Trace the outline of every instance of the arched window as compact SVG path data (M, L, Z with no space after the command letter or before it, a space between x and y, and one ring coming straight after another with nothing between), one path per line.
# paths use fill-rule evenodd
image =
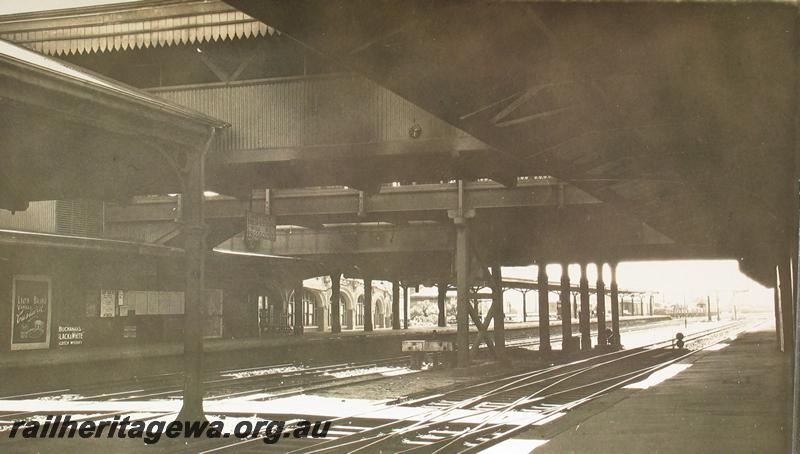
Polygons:
M364 299L363 294L357 298L357 303L354 309L355 324L363 326L364 322Z
M351 294L346 291L342 291L340 295L340 326L343 328L352 328L355 323L355 304L353 303Z
M313 299L309 292L305 291L303 293L304 321L304 325L308 326L315 324L315 307Z
M304 290L302 294L302 301L303 315L302 317L304 326L315 325L315 311L313 295ZM287 318L291 326L294 324L294 308L295 296L293 293L290 302L291 304L287 305Z
M269 300L267 296L263 295L259 295L257 298L257 307L259 332L262 333L267 331L273 319L269 309Z

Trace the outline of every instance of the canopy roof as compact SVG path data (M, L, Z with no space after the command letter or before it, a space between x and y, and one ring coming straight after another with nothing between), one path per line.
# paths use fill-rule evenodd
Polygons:
M219 1L197 0L149 0L128 3L64 9L2 16L3 21L0 25L0 38L19 43L36 51L49 55L65 55L137 49L274 35L278 32L273 28Z
M98 252L123 253L152 256L173 257L183 257L183 249L154 244L99 238L36 232L0 229L0 246L17 248L24 247L35 247Z
M179 264L184 256L184 249L149 243L90 237L0 229L0 252L15 254L24 257L24 251L35 249L46 251L56 250L77 253L100 254L161 257L167 263ZM207 255L208 265L226 273L235 273L247 277L249 273L262 278L267 277L288 282L301 278L309 278L323 274L325 269L319 264L312 261L294 258L254 253L238 253L230 251L212 250ZM0 261L8 257L0 256Z
M785 3L705 2L438 2L420 1L386 2L326 0L269 1L229 0L230 4L275 27L311 49L362 74L499 150L494 159L521 174L551 174L635 215L681 244L712 247L726 257L739 259L745 271L767 283L774 279L774 266L779 258L789 256L797 216L793 206L797 156L796 131L798 97L796 92L797 6Z
M125 199L134 194L178 192L180 185L176 173L182 160L181 153L196 152L210 139L215 129L227 127L226 123L160 99L152 95L4 41L0 41L0 163L0 208L25 209L28 201L76 198L111 199Z
M11 65L15 64L49 77L68 83L80 84L98 92L116 96L130 102L136 102L197 123L219 128L227 126L224 122L213 118L201 113L161 99L149 93L112 80L104 76L82 69L77 68L62 61L51 58L4 40L0 40L0 58Z

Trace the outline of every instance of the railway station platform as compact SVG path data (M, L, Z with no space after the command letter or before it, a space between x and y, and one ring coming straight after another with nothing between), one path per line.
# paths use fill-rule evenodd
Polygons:
M381 329L366 333L362 331L345 331L335 334L328 332L307 332L302 335L282 334L256 338L228 339L206 339L204 364L207 370L284 363L298 363L312 364L316 361L352 361L401 355L401 341L411 339L455 339L456 327L419 327L401 330ZM155 374L178 372L182 370L183 345L176 341L118 346L19 351L0 353L0 370L23 370L27 373L6 374L15 377L27 377L26 383L16 384L7 382L0 386L0 390L19 389L17 385L26 386L31 377L36 377L37 386L46 385L56 386L60 383L90 383L103 380L110 371L119 379ZM538 337L538 324L534 322L506 324L507 340ZM619 323L623 327L669 320L667 316L622 316ZM550 321L551 334L557 337L560 332L560 321ZM478 332L472 327L473 336Z
M537 428L492 448L511 452L558 453L727 453L788 453L791 428L791 377L789 356L776 351L774 326L763 325L755 329L741 334L734 340L722 343L685 360L689 366L674 376L659 383L618 390L573 411L559 424Z

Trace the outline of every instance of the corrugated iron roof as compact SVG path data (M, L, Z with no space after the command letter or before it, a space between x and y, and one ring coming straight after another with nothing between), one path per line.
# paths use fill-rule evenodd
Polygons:
M218 0L203 0L185 1L165 0L153 1L146 1L86 8L76 8L0 16L0 38L14 42L48 55L64 55L114 51L249 38L276 35L278 31L258 20Z
M37 53L6 41L0 40L0 62L33 70L70 83L76 83L122 97L129 101L135 101L170 114L179 116L218 128L229 127L228 123L199 112L171 103L143 91L94 73Z

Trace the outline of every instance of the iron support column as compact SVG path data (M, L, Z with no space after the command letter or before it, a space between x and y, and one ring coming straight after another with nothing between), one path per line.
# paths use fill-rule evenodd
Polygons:
M526 298L527 294L527 290L526 290L522 292L522 304L523 318L523 322L527 322L527 303Z
M372 297L372 280L368 278L363 279L364 293L363 297L364 309L364 314L363 329L365 332L369 332L373 331Z
M458 367L467 367L469 363L469 307L470 303L469 298L470 287L469 276L469 252L468 227L463 219L460 223L456 222L456 252L455 256L456 266L457 294L457 362Z
M330 275L331 281L331 333L341 333L341 308L340 303L341 299L340 292L340 285L341 273L338 271Z
M294 295L294 329L293 331L295 335L302 335L304 331L304 315L303 294L304 290L303 281L302 279L295 284Z
M611 282L610 287L611 295L611 306L612 328L614 335L613 337L612 348L617 349L621 347L620 331L619 326L619 303L618 286L616 276L617 263L615 262L610 263L611 269Z
M596 284L597 300L596 308L597 318L598 347L604 350L607 346L606 337L605 333L606 329L605 306L605 284L603 278L603 269L604 267L603 263L597 263L597 280Z
M437 298L438 312L438 327L446 327L446 301L447 283L441 283L441 281L438 285L438 294Z
M470 282L470 263L469 230L468 219L475 216L474 210L468 209L467 196L463 179L459 180L457 188L457 209L448 212L448 217L452 219L456 230L455 261L457 288L457 335L456 342L458 367L467 367L469 363L469 352L470 344L469 340Z
M492 281L491 289L492 293L492 308L494 328L494 343L496 355L500 358L505 358L505 339L504 320L505 316L503 296L502 279L502 273L500 265L494 265L491 267Z
M571 311L572 317L577 318L580 308L579 310L578 303L578 294L573 294L575 293L570 292L570 295L572 303L572 313Z
M399 285L397 281L392 281L392 330L398 330L401 328L400 321L400 302Z
M590 312L590 300L588 279L586 273L587 263L580 263L580 310L579 327L581 335L581 347L583 351L591 350Z
M403 323L404 329L409 329L409 298L408 291L409 287L407 285L403 287Z
M792 351L794 344L793 336L794 324L793 308L794 302L793 291L791 281L791 273L790 269L791 263L790 259L784 259L778 266L779 293L780 297L782 321L783 333L783 342L785 347L785 351Z
M781 311L780 295L779 288L778 270L776 265L775 274L775 278L773 290L774 304L774 311L776 335L777 350L783 352L785 347L783 342L784 338L783 333L783 319Z
M572 336L571 321L572 317L571 308L572 303L571 298L571 289L570 280L567 263L562 263L561 284L560 292L561 310L562 344L562 352L569 352L571 349Z
M177 419L183 421L198 421L205 420L203 404L203 319L206 311L204 285L204 265L206 250L205 243L206 229L203 210L204 194L204 152L188 153L187 171L183 174L184 190L181 201L182 228L185 244L185 296L184 319L184 390L182 406Z
M537 263L538 271L538 275L537 282L538 286L539 334L540 345L539 350L542 354L551 352L549 321L549 292L548 277L546 269L546 263L542 260Z

